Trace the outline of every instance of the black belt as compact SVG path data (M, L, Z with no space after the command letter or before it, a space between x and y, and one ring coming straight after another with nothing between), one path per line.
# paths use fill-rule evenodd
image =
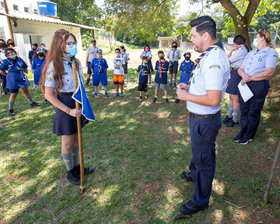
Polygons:
M202 119L206 119L214 117L221 112L219 110L217 113L213 114L201 115L195 114L191 112L189 112L189 116L193 118Z
M74 92L63 92L59 94L62 96L66 96L71 95L72 96Z

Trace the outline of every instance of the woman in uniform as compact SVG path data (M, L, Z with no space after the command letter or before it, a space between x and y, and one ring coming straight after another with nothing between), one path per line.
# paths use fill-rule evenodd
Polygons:
M261 113L265 100L267 94L269 90L269 79L275 71L276 65L278 60L278 56L277 52L273 48L271 41L271 33L265 30L260 30L257 35L255 43L256 41L256 48L249 53L238 70L238 73L242 79L242 84L246 83L254 95L249 100L245 102L239 94L239 100L241 112L240 122L241 126L241 130L238 134L233 140L238 143L244 145L253 140L255 136L260 120Z
M61 150L63 159L67 169L67 179L72 183L76 185L80 185L80 177L79 154L77 130L77 124L76 117L81 117L81 110L75 109L75 102L72 98L74 90L74 85L72 69L72 63L76 63L78 74L82 80L83 78L82 67L80 62L75 57L77 50L76 39L74 35L65 30L62 29L55 32L48 55L45 66L42 73L42 86L47 100L56 107L56 112L54 118L54 122L53 133L59 136L61 136L62 140ZM91 173L95 170L91 168L85 168L85 174ZM82 128L85 123L83 118L81 120Z
M233 127L240 124L238 123L240 112L240 108L238 94L239 93L238 86L241 80L241 78L238 74L237 70L241 65L248 53L248 49L246 45L245 44L246 40L245 39L242 35L238 35L236 36L235 36L233 41L235 45L234 46L230 51L228 55L229 61L231 65L231 74L229 83L226 90L226 93L228 93L230 98L230 103L229 105L228 114L223 121L224 124L228 127ZM235 51L234 55L233 51Z

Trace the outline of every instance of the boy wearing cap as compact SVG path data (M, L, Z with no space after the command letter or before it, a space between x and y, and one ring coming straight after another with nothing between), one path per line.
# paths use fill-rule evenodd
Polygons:
M98 87L100 82L104 87L104 91L106 96L109 97L108 93L107 92L107 84L108 86L107 73L108 65L106 60L102 57L102 50L98 48L96 56L92 61L89 67L91 68L92 74L93 85L95 89L94 97L98 95Z

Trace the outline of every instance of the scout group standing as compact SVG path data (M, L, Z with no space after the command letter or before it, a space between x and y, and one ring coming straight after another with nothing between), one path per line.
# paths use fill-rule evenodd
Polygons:
M181 177L188 182L194 182L194 193L191 199L180 206L181 215L190 216L197 212L208 208L216 166L216 155L215 148L216 138L222 125L221 114L221 103L226 91L229 95L230 102L227 114L223 121L228 128L240 125L240 131L232 140L244 146L254 139L260 120L261 113L269 88L269 79L274 73L278 59L278 55L271 43L271 34L265 30L259 31L254 42L255 49L248 53L244 36L238 35L234 38L234 46L227 55L221 42L216 40L216 23L210 16L202 16L190 22L191 30L191 41L194 46L194 50L202 54L193 63L190 52L183 54L183 60L179 66L181 53L176 42L172 43L166 59L163 51L159 49L155 66L155 93L152 103L156 103L158 99L158 91L162 88L166 103L169 103L168 92L168 70L170 74L170 87L177 87L177 96L175 102L186 101L186 106L189 113L189 124L192 152L192 156L189 166L189 171L181 172ZM80 184L79 161L79 154L77 138L77 123L75 117L82 117L82 127L87 123L80 110L75 109L75 103L72 97L74 90L72 71L72 64L75 63L78 70L78 74L83 80L82 65L75 57L77 50L77 43L74 35L65 30L57 30L54 35L48 54L43 46L39 47L33 44L30 53L32 68L34 75L34 90L37 85L42 85L43 92L45 99L57 108L54 118L53 133L61 137L62 141L61 152L67 171L67 179L74 184ZM9 48L5 42L1 40L0 45L0 72L4 94L11 93L9 100L9 115L15 115L14 104L19 89L21 89L25 97L32 107L40 105L33 101L28 90L29 82L26 75L28 65L18 56L13 43L9 43ZM107 75L108 63L102 55L102 50L96 47L96 41L92 40L92 46L88 49L86 58L88 70L86 84L90 83L91 75L94 88L94 97L98 97L99 83L103 86L105 96L109 97L107 88L108 84L108 79ZM115 49L113 82L115 86L115 92L114 97L124 97L125 74L127 84L129 83L128 64L130 58L124 46ZM148 88L152 83L151 74L153 73L152 54L150 47L147 43L140 57L142 61L137 69L138 81L139 101L149 100ZM254 95L248 100L244 101L238 89L238 83L248 86ZM85 168L85 175L93 172L93 168ZM177 84L177 78L178 68L181 73L179 84Z

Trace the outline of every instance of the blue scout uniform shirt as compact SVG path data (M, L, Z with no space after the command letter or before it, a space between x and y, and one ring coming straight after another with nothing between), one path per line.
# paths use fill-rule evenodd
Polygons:
M67 93L74 92L74 84L72 68L71 64L69 59L65 58L63 58L64 73L63 77L63 81L64 85L63 86L60 90L59 92L63 93ZM51 62L47 70L46 78L45 82L45 86L47 87L56 88L56 83L54 79L54 71L53 62ZM80 79L83 80L84 78L80 61L79 62L79 68L77 71L77 75L80 75Z
M168 57L170 61L178 61L179 59L180 57L181 59L181 53L179 49L170 49L167 55L167 57Z
M125 61L126 63L128 58L129 59L130 59L129 54L125 52L121 53L120 52L121 58L123 58Z
M261 50L255 49L248 53L245 59L242 64L243 67L244 65L244 72L250 76L260 73L265 71L267 67L275 68L278 60L278 55L276 51L268 46Z
M109 67L108 66L106 59L102 58L100 59L102 60L98 60L97 58L94 58L92 61L92 62L89 67L92 68L94 73L103 73L107 71L105 70Z
M155 82L161 84L167 84L167 74L169 66L169 62L168 61L162 62L163 61L157 61L155 66L156 74L155 78ZM164 65L162 68L162 78L160 78L160 69L161 71L160 65L163 65L163 63L164 63Z
M143 51L140 56L144 57L142 56L144 56L152 58L152 52L150 51L146 52L148 51Z
M43 59L38 58L34 58L32 62L32 70L34 74L34 83L37 84L38 84L39 81L41 76L42 70L44 66L46 60L45 56Z
M195 65L193 61L189 60L191 61L187 62L184 60L181 64L179 69L182 73L181 74L179 83L182 83L189 84L189 79L190 79L192 75L192 71L193 71Z
M139 83L143 83L146 84L148 83L148 74L151 74L151 69L149 65L143 66L145 65L139 65L137 69L137 72L139 72L139 77L138 79Z
M27 65L22 58L18 57L14 60L8 58L2 61L2 63L0 66L0 70L8 72L7 73L7 83L6 88L11 89L16 89L28 87L30 85L27 77L23 70L28 67Z
M229 56L229 60L231 63L231 67L236 70L242 65L242 63L246 57L248 53L248 52L247 48L243 45L230 57Z
M207 95L207 90L211 90L222 91L222 100L225 92L230 75L230 65L226 53L221 49L215 47L205 54L205 56L201 59L199 64L198 64L193 72L192 80L190 86L189 93L195 95ZM210 114L214 114L218 112L221 108L220 104L217 107L201 105L187 100L187 109L191 112L197 114L203 115Z
M33 49L32 48L29 52L29 59L32 59L35 53L36 48L35 50Z

